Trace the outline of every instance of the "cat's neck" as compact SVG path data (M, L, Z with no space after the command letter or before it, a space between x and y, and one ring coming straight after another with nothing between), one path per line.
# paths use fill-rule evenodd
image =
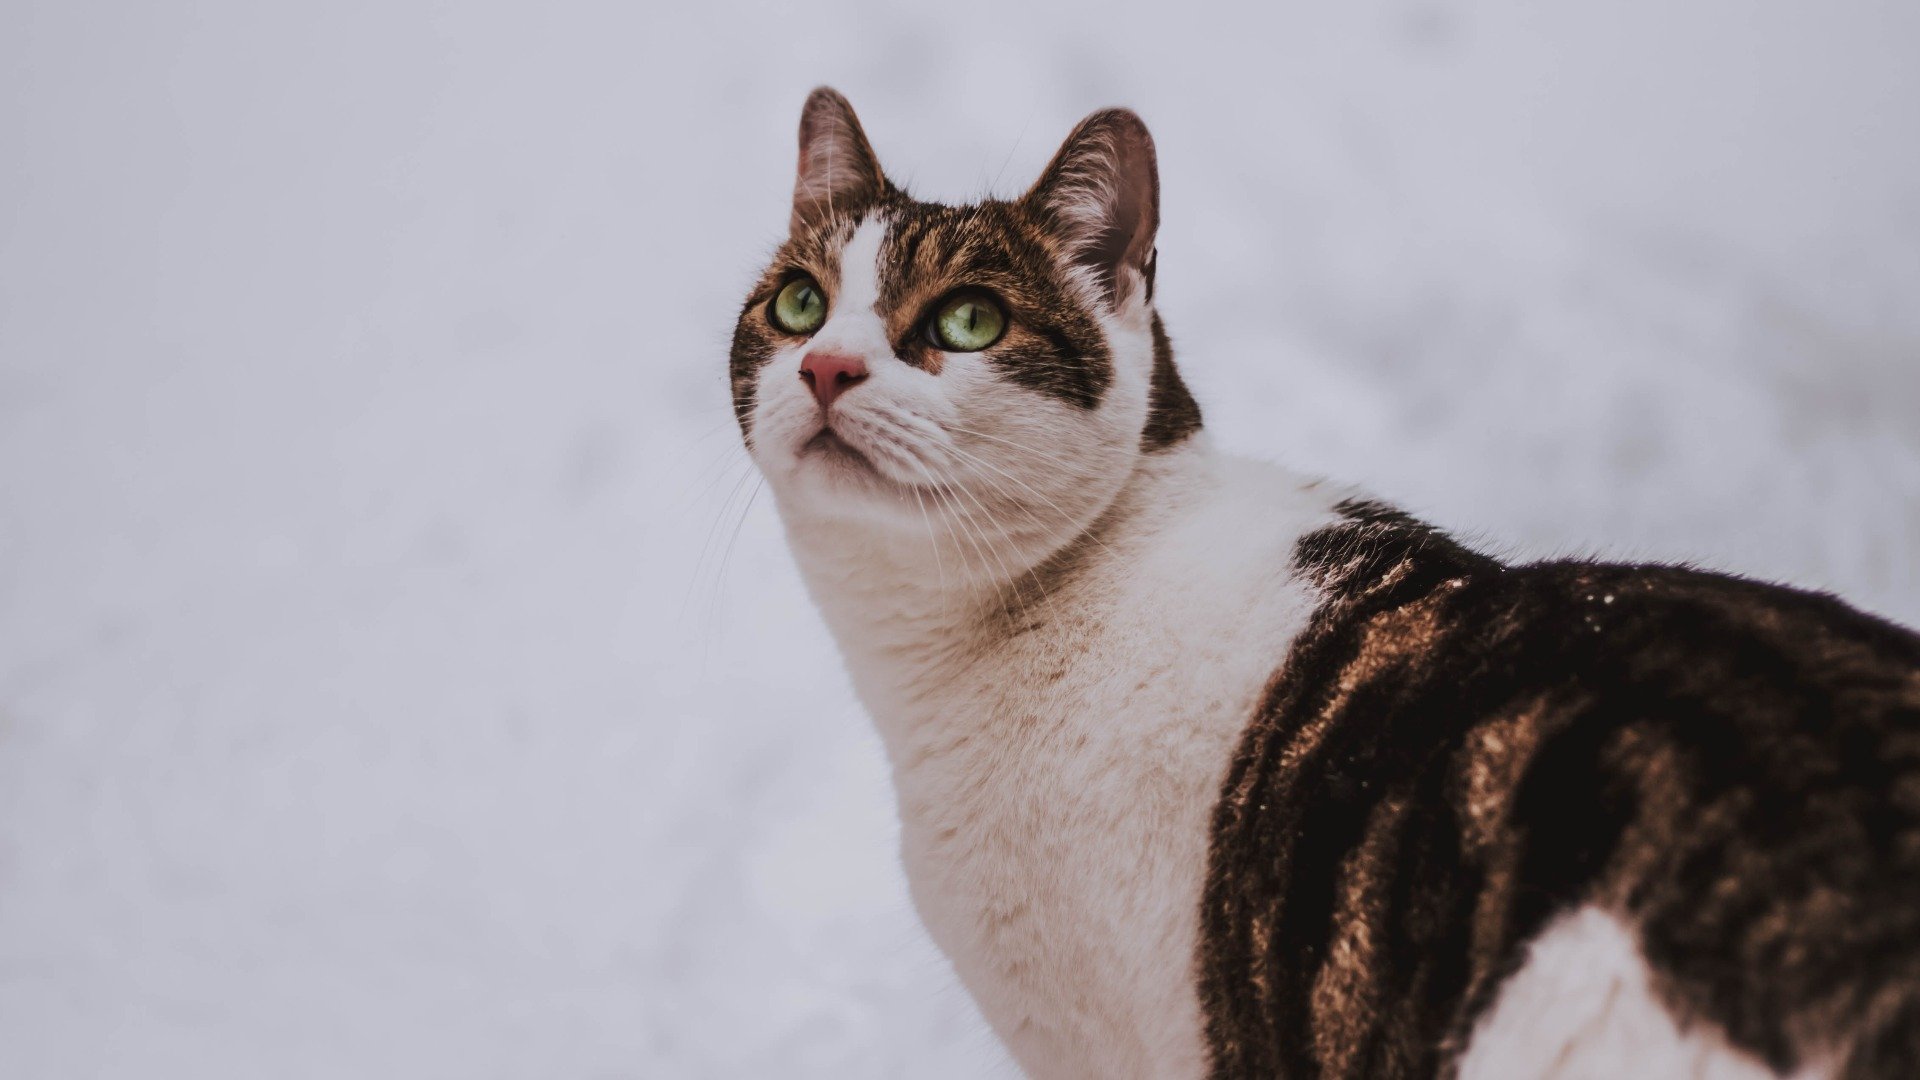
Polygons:
M1148 507L1172 507L1210 480L1216 458L1203 439L1195 438L1171 451L1141 456L1107 505L1097 509L1082 528L1032 543L1033 512L1009 524L985 519L985 508L971 508L965 523L943 528L929 524L926 531L868 529L858 522L813 519L802 510L782 509L792 551L829 618L849 618L848 630L878 630L878 623L927 621L930 629L952 634L987 620L1008 601L1036 588L1036 578L1045 578L1052 588L1086 561L1077 554L1127 541L1132 533L1152 527L1160 515L1142 512Z
M925 536L875 534L844 523L819 522L783 513L797 562L841 649L860 695L883 729L989 658L1017 649L1066 655L1103 630L1100 605L1112 578L1135 572L1137 559L1161 547L1168 531L1190 527L1193 513L1220 493L1223 462L1202 434L1160 452L1142 455L1114 498L1084 529L1047 549L1022 558L1012 553L971 550L967 538L951 533L937 550Z

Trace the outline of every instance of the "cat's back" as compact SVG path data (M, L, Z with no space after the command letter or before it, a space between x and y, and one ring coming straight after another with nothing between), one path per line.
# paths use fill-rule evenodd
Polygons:
M1301 539L1295 563L1324 596L1241 743L1214 821L1200 961L1210 1044L1218 1075L1423 1076L1461 1068L1469 1075L1606 1075L1609 1062L1633 1061L1644 1075L1762 1075L1835 1066L1857 1077L1910 1075L1920 1041L1920 638L1827 597L1679 568L1562 563L1506 568L1391 510L1353 502L1339 524Z

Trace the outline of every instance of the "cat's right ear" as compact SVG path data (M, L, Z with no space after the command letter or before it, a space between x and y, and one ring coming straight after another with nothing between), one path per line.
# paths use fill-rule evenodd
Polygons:
M1137 115L1125 109L1107 109L1088 116L1068 137L1023 201L1039 210L1056 234L1062 237L1071 259L1090 273L1111 304L1119 306L1139 289L1146 300L1152 298L1159 196L1155 149L1147 128Z
M799 127L799 152L790 229L797 234L836 215L861 208L882 198L889 184L850 104L839 92L824 86L813 90L804 104Z

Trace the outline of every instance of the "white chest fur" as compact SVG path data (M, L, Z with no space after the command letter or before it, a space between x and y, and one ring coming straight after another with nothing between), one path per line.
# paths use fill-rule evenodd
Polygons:
M1136 485L1133 509L1076 574L1040 602L1041 628L1008 639L929 615L920 621L878 609L884 602L913 607L896 588L851 595L844 575L817 571L798 536L795 546L894 761L906 868L921 918L1024 1068L1034 1077L1191 1077L1203 1073L1204 1050L1194 960L1211 813L1234 748L1271 675L1310 612L1315 598L1288 570L1297 537L1330 521L1329 498L1271 467L1215 458L1201 444L1169 455Z

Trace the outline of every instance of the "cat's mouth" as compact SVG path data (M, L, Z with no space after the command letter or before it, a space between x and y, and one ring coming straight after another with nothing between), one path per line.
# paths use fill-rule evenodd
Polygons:
M830 427L824 427L801 448L800 456L817 458L835 467L854 469L865 474L877 476L878 471L866 455L847 442Z
M802 444L796 456L797 464L826 480L834 489L896 498L914 489L913 481L900 477L902 451L896 449L885 435L857 431L850 437L829 423L816 432Z

